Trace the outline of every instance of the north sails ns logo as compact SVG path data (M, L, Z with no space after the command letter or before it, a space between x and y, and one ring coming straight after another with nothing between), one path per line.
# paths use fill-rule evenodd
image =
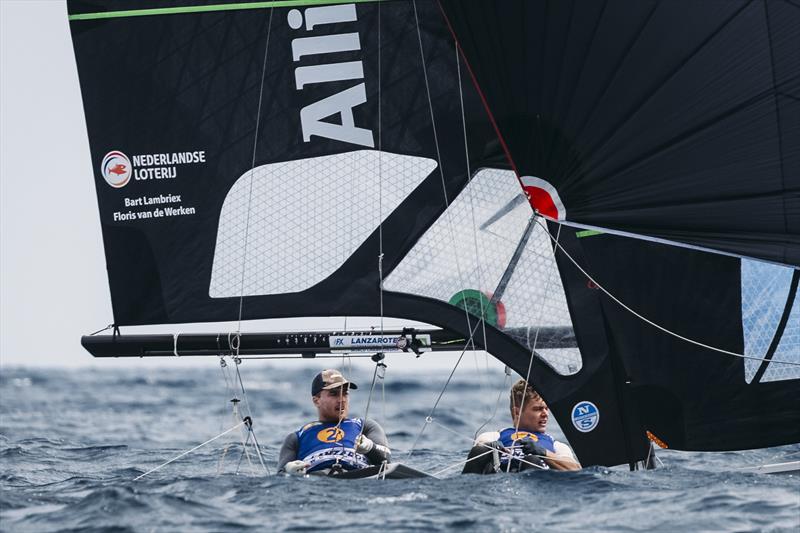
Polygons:
M572 423L577 430L583 433L590 432L596 428L599 423L600 416L600 412L596 405L589 401L579 401L573 408L571 414Z
M115 150L106 154L101 163L101 173L107 183L114 188L122 188L128 183L132 174L133 170L130 160L124 153Z

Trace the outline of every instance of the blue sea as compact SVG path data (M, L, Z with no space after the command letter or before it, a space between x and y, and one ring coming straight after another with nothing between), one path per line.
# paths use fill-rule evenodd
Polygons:
M295 365L245 361L239 368L246 395L242 394L233 363L224 369L210 357L189 368L116 367L113 360L103 367L71 370L4 368L0 374L0 531L351 531L355 530L596 531L800 531L800 476L739 473L737 468L800 459L800 445L742 452L710 453L659 451L660 469L632 472L625 467L592 467L576 473L534 472L488 476L460 475L460 464L478 427L495 428L506 424L508 379L500 370L456 374L428 423L426 420L449 374L389 370L370 396L373 368L364 363L346 369L361 387L351 395L351 415L363 416L369 399L369 416L383 423L396 460L439 476L412 480L347 480L274 476L278 449L285 435L315 417L308 387L312 376L327 365L322 362ZM242 454L242 434L235 430L137 481L136 477L235 426L230 399L237 394L241 414L251 414L269 476L249 445L250 454ZM554 423L550 432L561 435Z

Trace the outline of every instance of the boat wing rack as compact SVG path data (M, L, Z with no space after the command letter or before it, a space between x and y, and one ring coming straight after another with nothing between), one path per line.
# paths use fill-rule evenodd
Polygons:
M231 355L272 358L289 355L304 358L314 358L321 354L365 353L370 354L377 352L409 352L418 355L427 351L460 351L471 346L463 335L440 329L403 328L398 330L387 330L382 333L374 331L239 333L122 334L82 336L81 345L94 357L103 358L116 357L217 356ZM537 349L576 347L575 338L571 328L539 328ZM483 348L476 337L475 342L477 350ZM519 328L521 336L529 328ZM512 328L504 331L513 335Z

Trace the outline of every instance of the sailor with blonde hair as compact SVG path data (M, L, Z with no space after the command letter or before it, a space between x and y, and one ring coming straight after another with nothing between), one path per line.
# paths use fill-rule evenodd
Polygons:
M546 469L551 468L555 470L577 470L581 468L569 445L556 440L546 432L549 415L549 410L543 398L524 379L520 379L510 389L510 412L513 425L502 430L482 433L476 440L462 473L493 473L499 471L519 471L537 467Z

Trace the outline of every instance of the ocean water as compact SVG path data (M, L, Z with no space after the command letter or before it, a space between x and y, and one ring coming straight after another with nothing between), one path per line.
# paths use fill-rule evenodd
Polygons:
M588 468L576 473L542 472L488 476L461 476L457 463L465 456L471 435L498 410L486 428L507 424L506 387L502 371L455 375L429 423L425 421L447 377L447 372L424 375L389 371L384 381L378 381L370 401L369 414L385 425L395 459L428 472L439 472L438 478L407 480L343 480L266 475L254 454L244 455L238 429L141 479L134 478L234 426L230 400L236 383L232 364L224 370L208 358L192 368L115 368L64 370L5 368L0 373L0 531L210 531L427 530L525 531L534 528L561 531L800 531L800 476L745 474L736 468L800 459L800 445L742 452L702 453L658 451L663 464L658 470L630 472L625 468ZM315 417L308 390L311 378L324 365L288 367L245 361L240 368L246 394L240 411L250 410L266 465L274 475L278 449L285 435ZM363 416L369 396L372 368L363 364L350 371L361 387L351 395L351 415ZM412 456L407 454L422 430Z

